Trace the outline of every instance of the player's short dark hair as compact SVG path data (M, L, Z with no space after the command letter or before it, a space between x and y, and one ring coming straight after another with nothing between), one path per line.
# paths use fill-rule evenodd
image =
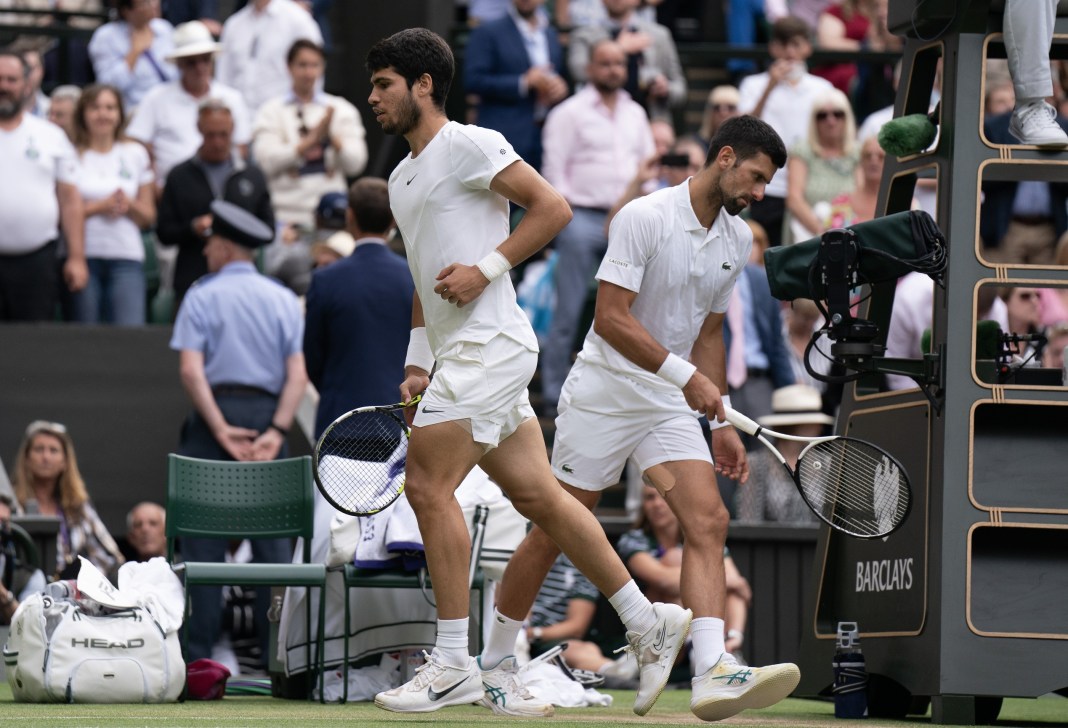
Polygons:
M705 161L706 166L712 163L724 147L732 148L739 163L763 153L767 155L778 169L784 167L787 159L787 152L781 138L770 125L758 118L749 114L729 119L722 124L710 142L708 154Z
M319 55L325 63L326 57L324 48L315 42L305 38L301 38L294 42L290 47L287 53L286 60L287 66L291 65L301 50L309 50Z
M367 70L371 73L390 68L405 78L410 90L423 74L428 74L434 82L431 97L438 109L443 109L455 72L455 62L451 48L441 36L425 28L410 28L396 33L375 43L368 52L366 59Z
M392 227L394 220L389 201L388 186L386 180L376 177L363 177L352 184L348 193L348 203L357 224L362 232L376 234L384 234Z

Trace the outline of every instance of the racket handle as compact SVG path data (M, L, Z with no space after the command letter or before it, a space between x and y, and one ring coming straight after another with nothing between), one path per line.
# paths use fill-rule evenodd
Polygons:
M726 420L738 429L750 435L755 435L761 428L757 423L748 417L728 406L724 407Z

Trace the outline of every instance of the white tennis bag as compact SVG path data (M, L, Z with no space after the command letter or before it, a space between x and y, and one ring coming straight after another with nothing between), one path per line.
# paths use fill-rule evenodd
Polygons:
M177 633L166 634L144 609L136 607L102 616L88 615L77 602L67 599L56 600L46 594L33 594L20 605L12 621L10 634L3 652L7 675L15 700L21 702L114 703L154 703L175 701L181 693L185 678L185 666Z

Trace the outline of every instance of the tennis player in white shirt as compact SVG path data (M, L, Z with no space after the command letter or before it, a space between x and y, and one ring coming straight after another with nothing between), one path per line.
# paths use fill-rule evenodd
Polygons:
M397 166L389 180L390 203L405 243L416 289L405 381L400 386L403 402L424 395L414 418L406 466L406 490L422 535L438 611L436 646L411 682L375 696L378 707L401 712L429 712L446 706L480 702L501 715L551 716L553 705L535 699L516 678L516 662L509 652L493 664L476 661L469 653L468 530L453 491L477 463L501 486L521 513L544 529L615 606L628 630L642 670L635 711L645 714L660 694L687 635L691 612L675 605L651 604L634 583L592 513L558 486L549 465L540 428L528 401L527 387L536 367L538 346L531 326L517 304L508 270L546 245L572 217L567 202L494 131L449 121L443 107L455 69L450 47L440 36L422 28L405 30L376 43L366 57L372 85L369 103L384 132L405 136L412 153ZM509 233L509 200L527 210L523 221ZM505 624L516 622L495 614Z
M597 274L599 283L594 324L562 390L551 469L566 491L592 510L604 489L619 482L627 458L633 458L647 482L657 488L678 518L685 536L681 574L681 602L694 612L691 633L695 673L690 709L703 720L720 720L748 708L764 708L789 695L801 677L795 664L741 667L724 647L724 549L729 517L716 486L715 470L745 483L749 473L745 450L734 428L722 424L726 387L726 368L722 324L733 286L750 255L752 231L737 215L754 200L761 200L768 182L787 160L783 141L768 124L750 115L726 121L712 140L704 166L690 180L629 202L611 222L608 248ZM511 559L498 592L498 609L506 615L524 615L559 550L550 535L535 527ZM514 635L495 622L481 659L490 663ZM712 423L712 458L697 417L704 413Z

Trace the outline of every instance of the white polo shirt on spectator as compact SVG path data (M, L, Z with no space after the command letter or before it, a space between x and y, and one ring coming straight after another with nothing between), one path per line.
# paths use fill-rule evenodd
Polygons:
M127 135L144 143L151 148L155 161L157 173L157 183L161 188L170 169L193 156L203 141L197 126L199 105L206 99L219 98L230 108L234 121L233 143L237 145L248 144L251 140L251 117L241 92L213 80L206 96L198 98L187 92L178 80L156 86L146 95L126 130Z
M220 38L223 48L217 60L216 77L242 93L251 111L255 112L265 101L288 92L291 82L286 61L287 53L294 42L300 39L308 39L322 46L323 41L320 29L310 14L291 0L271 0L262 11L257 12L251 2L226 20Z
M154 177L148 154L142 145L133 141L117 141L109 153L103 154L87 149L79 155L79 191L84 200L96 201L109 197L119 188L131 200L136 199L139 189L153 181ZM85 223L85 250L87 258L129 260L144 260L144 247L140 227L127 216L92 215L87 217Z
M769 93L760 118L771 126L781 137L786 149L793 149L795 145L806 140L812 106L817 96L833 87L827 80L805 72L795 84L784 82L778 83ZM768 84L769 75L765 72L745 77L739 89L740 96L738 109L743 114L752 114ZM781 198L787 197L787 171L785 167L778 169L764 191L766 196Z
M24 113L20 125L12 131L0 130L0 254L9 255L26 254L37 250L58 237L59 206L56 190L57 182L76 184L78 170L75 150L62 129L52 123Z
M689 360L692 347L709 312L725 313L735 283L748 259L752 245L752 232L744 221L722 209L708 230L702 225L692 207L688 180L678 186L662 189L627 203L610 224L608 249L595 277L599 280L614 284L636 293L630 312L647 331L653 332L660 344L681 358ZM677 396L680 389L655 374L636 365L598 335L591 326L578 360L622 373L655 391Z

